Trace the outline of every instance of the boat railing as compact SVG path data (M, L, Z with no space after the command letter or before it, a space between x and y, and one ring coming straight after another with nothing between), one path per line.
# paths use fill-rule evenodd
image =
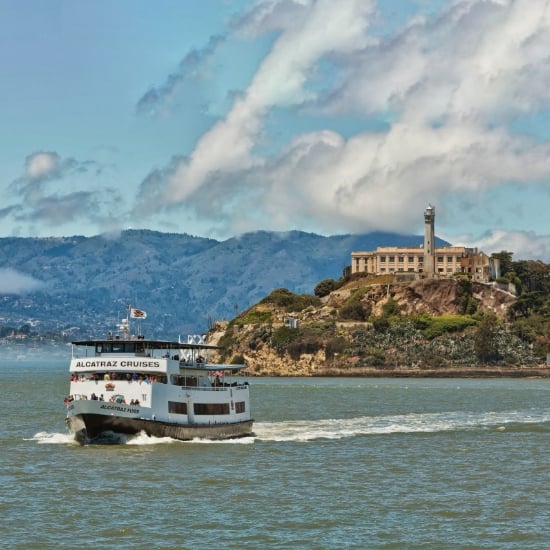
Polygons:
M179 386L183 389L187 390L187 389L195 391L227 391L233 389L244 389L250 386L246 383L239 383L236 385L223 385L215 386L217 385L209 386Z

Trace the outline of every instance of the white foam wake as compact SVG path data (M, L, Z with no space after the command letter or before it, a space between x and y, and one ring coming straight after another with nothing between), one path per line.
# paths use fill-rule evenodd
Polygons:
M307 441L319 439L339 439L364 435L371 435L405 433L422 433L482 429L497 429L501 431L506 430L506 426L512 424L538 424L550 422L550 410L533 412L518 411L479 413L455 412L377 416L365 416L353 418L337 419L300 420L281 422L259 422L254 425L254 429L257 439L261 441Z
M134 436L112 432L105 432L96 439L89 443L95 445L111 445L116 444L142 446L179 443L184 444L250 444L254 442L254 437L246 437L234 439L222 440L200 439L194 439L190 441L182 441L167 437L162 437L148 436L144 431ZM60 433L38 432L29 440L35 441L40 444L80 444L74 440L74 436L68 433Z
M550 410L512 411L478 413L468 412L415 413L399 415L375 416L363 416L354 418L299 420L272 422L254 422L254 436L224 440L196 439L189 441L181 441L166 437L147 436L144 432L134 436L111 433L107 433L93 443L100 444L121 444L142 446L177 443L182 444L250 444L256 441L291 441L304 442L321 439L339 439L367 435L395 434L400 433L422 433L487 429L502 431L513 429L523 429L532 425L542 425L550 423ZM65 433L38 432L32 439L40 444L76 444L72 435Z
M73 435L68 433L60 433L38 432L29 440L35 441L40 444L78 444L75 440Z

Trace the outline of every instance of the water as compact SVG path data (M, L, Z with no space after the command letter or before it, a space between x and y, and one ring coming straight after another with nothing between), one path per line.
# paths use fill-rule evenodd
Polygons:
M256 437L227 442L184 442L140 436L114 445L77 446L65 432L63 399L69 386L66 365L59 363L4 362L0 364L2 411L0 430L0 517L3 548L103 548L120 547L136 549L209 548L388 548L469 548L549 548L550 534L548 515L550 496L548 445L550 437L550 381L530 379L475 380L339 379L250 379Z

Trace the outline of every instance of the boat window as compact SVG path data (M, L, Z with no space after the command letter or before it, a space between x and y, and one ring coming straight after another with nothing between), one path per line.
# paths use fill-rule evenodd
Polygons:
M177 402L169 401L168 404L168 413L183 414L187 414L187 403L185 402Z
M192 387L198 387L198 378L196 377L180 375L171 375L171 383L174 385Z
M96 345L96 353L132 353L136 352L136 342L129 342L115 341L113 342L105 343ZM139 351L144 352L143 343L139 343Z
M244 401L240 402L235 402L235 412L238 413L244 413L246 410Z
M229 407L229 403L194 403L194 415L223 415L230 414Z

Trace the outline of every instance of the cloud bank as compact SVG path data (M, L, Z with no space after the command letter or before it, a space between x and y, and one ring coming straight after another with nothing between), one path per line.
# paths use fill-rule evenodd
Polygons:
M52 127L52 144L47 150L31 149L22 167L11 167L7 192L0 211L0 221L13 234L59 231L108 232L132 225L222 238L257 229L284 231L298 229L326 234L380 230L408 233L421 231L423 210L429 202L437 207L436 231L453 243L467 235L467 244L501 242L504 248L523 246L515 253L548 260L546 213L550 198L550 94L550 0L395 0L251 0L244 3L219 2L220 10L242 10L229 20L207 14L201 21L184 19L182 24L193 25L192 38L207 37L197 48L179 32L143 37L142 49L106 28L105 45L124 41L127 48L108 58L87 58L86 69L127 76L97 89L97 105L88 105L99 126L79 129L77 143L68 142L66 126ZM184 43L173 69L158 77L158 66ZM178 10L165 6L154 12L160 30ZM101 116L100 106L112 105L111 117ZM103 161L81 159L85 150ZM39 110L28 119L41 119Z
M375 2L366 0L260 0L233 25L236 32L251 39L267 33L277 33L271 48L248 86L235 100L229 113L198 140L192 153L151 174L142 183L137 211L180 207L199 216L214 212L218 230L233 233L262 228L282 230L292 227L315 227L325 232L382 230L405 231L418 227L419 214L428 202L443 202L447 196L469 196L472 203L484 193L509 182L527 186L546 186L550 175L550 143L510 131L514 118L549 108L550 64L550 8L547 0L456 0L432 17L418 17L391 34L376 36L369 29L381 19ZM258 153L258 145L269 141L269 126L275 113L284 110L296 117L321 116L327 121L326 129L298 133L269 155ZM360 118L367 129L376 121L378 128L345 135L331 127L331 121L343 116ZM482 216L486 205L478 203L476 215ZM465 224L471 212L463 212Z
M80 181L83 175L93 178L103 175L103 168L95 161L90 160L82 161L72 158L62 158L56 151L38 151L26 156L23 175L11 183L11 188L17 194L18 203L0 210L0 214L11 215L16 222L30 222L37 225L44 224L54 228L75 220L85 220L100 224L109 217L105 209L104 199L106 190L103 186L92 189L75 190L75 180ZM107 194L116 199L117 195L112 190Z
M39 290L44 287L44 283L30 276L9 268L0 268L0 294L23 294Z

